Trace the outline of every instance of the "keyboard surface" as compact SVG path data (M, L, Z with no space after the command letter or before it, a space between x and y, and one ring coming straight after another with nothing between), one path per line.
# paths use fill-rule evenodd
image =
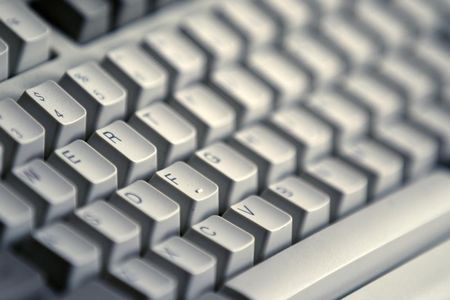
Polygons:
M446 0L280 0L193 0L189 1L123 0L0 0L0 300L48 299L450 299L450 3Z

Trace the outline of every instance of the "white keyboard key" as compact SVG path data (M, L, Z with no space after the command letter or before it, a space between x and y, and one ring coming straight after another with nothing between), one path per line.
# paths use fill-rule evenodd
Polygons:
M424 38L414 45L414 49L412 50L418 60L423 62L437 72L444 84L450 82L450 54L444 43L441 44L437 41L430 38Z
M12 166L20 165L34 158L44 157L45 129L31 116L13 100L9 98L0 101L0 139L4 147L3 164L5 170L9 170Z
M136 110L145 107L154 101L162 99L167 93L169 76L163 67L153 59L142 49L136 45L126 45L115 49L107 53L101 66L127 90L127 116Z
M138 111L133 115L129 122L131 126L157 147L158 167L161 168L170 164L178 160L182 160L191 154L197 148L197 134L195 128L169 106L164 103L156 103Z
M177 162L155 173L150 181L150 183L163 193L175 201L180 205L181 221L181 231L184 232L191 226L201 221L211 215L218 213L219 202L218 189L216 184L184 162Z
M181 237L173 237L152 248L148 253L146 257L152 262L166 271L172 276L177 279L178 289L178 293L177 298L190 299L198 299L202 294L214 289L216 277L216 259L212 256L208 254Z
M237 118L237 126L239 127L261 119L271 111L273 105L274 95L272 91L262 81L242 67L232 66L233 67L222 68L212 73L210 81L212 85L235 110Z
M329 224L330 214L330 197L326 194L307 182L297 177L290 176L271 185L260 196L292 217L292 241L296 242L304 238L325 227Z
M55 223L33 233L31 245L25 249L27 253L33 261L44 270L51 283L62 289L71 290L80 286L93 278L100 273L101 265L100 250L92 243L75 230L62 223Z
M6 42L0 38L0 82L7 79L9 74L9 48L8 44L4 43Z
M295 146L278 135L271 129L263 125L253 125L237 132L229 142L232 147L252 161L258 166L258 179L259 189L283 177L288 174L295 172L297 168L297 155Z
M48 155L52 150L66 145L76 139L84 139L86 132L86 110L65 91L59 85L53 81L46 81L46 82L25 91L17 102L40 123L44 126L46 137L45 153Z
M144 0L111 0L112 8L113 22L115 27L120 27L136 20L144 16L147 12L151 4Z
M307 166L300 176L318 188L329 194L331 201L330 220L334 221L351 213L365 205L367 198L368 181L365 175L340 159L334 158L326 158L318 162Z
M94 132L89 140L89 144L112 163L116 166L118 173L118 186L121 187L129 184L139 179L149 179L153 173L157 168L157 151L156 147L143 137L125 122L121 121L115 121L115 122Z
M116 207L141 227L141 241L144 251L153 246L172 236L180 234L180 207L177 203L149 184L141 180L135 182L128 186L115 192L109 202Z
M126 103L127 92L109 75L95 62L88 62L71 69L66 72L59 82L62 87L86 109L87 115L87 133L89 134L95 130L108 124L115 120L125 117L127 101Z
M31 207L20 199L3 185L0 182L0 248L5 248L11 244L25 237L32 230L34 223L34 213Z
M77 187L77 204L80 206L97 199L106 197L117 189L117 168L111 163L85 142L81 140L77 140L62 148L56 150L49 158L48 162L58 171L70 180Z
M184 237L200 247L206 252L216 257L217 261L217 286L221 286L226 280L243 271L253 266L254 261L255 245L255 240L253 236L220 216L212 216L207 219L195 225L186 233Z
M250 196L230 207L225 213L223 217L254 236L255 240L255 262L259 262L266 259L287 247L291 246L292 240L292 217L258 196Z
M163 300L176 299L177 291L176 281L158 268L142 259L138 258L133 258L113 268L110 272L111 276L108 278L114 285L123 288L131 297L139 299L146 299Z
M297 29L308 24L313 20L313 16L311 8L305 1L287 0L280 1L278 0L264 0L261 4L265 6L275 15L276 15L275 19L286 29Z
M36 216L37 225L43 225L68 214L74 210L76 206L76 190L74 185L68 181L45 162L39 158L15 168L8 174L8 183L33 206Z
M172 107L177 111L192 124L197 128L198 146L207 145L215 141L220 140L228 136L235 130L236 122L236 114L233 108L219 95L205 85L195 84L180 90L175 93L171 102Z
M108 270L115 264L119 263L129 257L137 255L141 249L140 236L140 227L127 217L109 204L102 200L99 200L75 211L70 221L73 226L90 240L96 244L100 249L102 254L102 263Z
M253 162L226 144L219 142L197 151L190 159L189 164L216 183L219 188L219 213L222 213L232 205L246 197L257 192L258 186L258 168Z

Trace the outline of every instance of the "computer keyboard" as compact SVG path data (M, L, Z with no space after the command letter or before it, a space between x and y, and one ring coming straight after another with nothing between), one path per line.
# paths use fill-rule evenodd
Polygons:
M122 0L0 0L0 299L205 299L450 299L450 3L446 0L204 0L178 1Z

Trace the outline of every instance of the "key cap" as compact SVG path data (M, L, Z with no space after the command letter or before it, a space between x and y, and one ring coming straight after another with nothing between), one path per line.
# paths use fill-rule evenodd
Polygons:
M108 31L111 22L110 18L112 10L112 4L107 0L43 0L38 2L38 8L43 14L70 36L79 42L85 43L100 36Z
M229 26L233 28L236 33L245 41L247 48L255 48L271 42L275 39L277 32L276 25L269 15L263 12L257 5L250 2L223 2L218 5L216 12L221 19Z
M144 107L157 100L161 99L166 95L169 77L166 71L142 49L136 45L125 45L117 48L107 53L103 61L102 66L110 75L126 89L127 93L127 113L128 115L139 109Z
M150 181L153 186L172 199L180 205L181 223L181 231L184 232L191 226L201 221L210 215L217 214L219 203L218 188L216 184L184 162L176 162L168 167L158 171L154 174Z
M321 191L302 179L293 176L289 176L271 185L262 193L261 197L265 199L272 204L292 217L292 241L296 242L327 226L329 222L330 214L330 197L325 193Z
M310 81L307 74L305 73L290 60L279 52L273 49L265 49L260 51L252 52L249 56L247 62L248 67L272 89L275 96L276 104L279 105L291 104L295 102L300 102L309 89Z
M243 50L243 45L239 36L223 23L211 14L197 13L186 17L181 23L181 29L185 35L195 43L199 47L203 50L207 57L208 70L219 67L239 59Z
M196 152L190 159L189 164L217 184L219 188L219 213L223 213L230 206L248 196L257 192L258 184L258 168L254 163L226 144L218 142Z
M312 17L313 17L311 7L307 3L303 1L287 0L282 1L272 0L265 0L260 3L271 11L278 22L280 24L286 29L296 29L304 26L308 24L313 20Z
M89 134L96 129L107 125L115 120L123 118L126 112L126 99L127 93L117 82L104 71L100 67L97 63L89 62L71 69L66 72L58 83L87 110L87 133Z
M174 201L145 181L139 180L126 187L115 192L111 198L110 203L125 214L140 226L141 230L141 241L143 250L156 245L171 236L180 235L180 208L177 202Z
M425 2L419 1L413 1L395 0L393 4L395 8L398 8L400 12L407 17L409 21L408 24L414 24L417 31L418 31L424 34L428 31L433 29L437 27L440 21L438 16L432 6Z
M233 67L223 68L213 73L210 82L212 86L236 111L237 123L238 127L252 123L264 117L272 108L272 104L274 96L272 91L259 79L243 68L241 67L235 66Z
M191 299L195 299L199 298L201 294L213 290L216 276L216 259L212 256L201 250L185 239L177 236L169 239L161 243L150 250L145 257L166 271L172 276L177 279L178 287L178 293L177 298Z
M23 4L16 1L3 1L0 5L0 37L9 45L9 75L15 75L48 60L49 56L50 38L50 30L48 26Z
M285 213L265 200L257 196L250 196L231 206L225 213L223 217L232 223L254 236L255 240L255 246L254 251L255 262L260 262L272 256L278 252L291 245L292 241L292 220L291 216Z
M450 81L450 56L447 49L444 43L440 45L438 41L429 38L427 39L423 39L416 43L414 49L412 49L416 59L425 63L425 65L429 66L437 72L439 76L441 76L444 83Z
M119 27L136 20L144 16L148 9L149 3L145 0L112 0L112 13L114 21L114 26Z
M25 237L32 229L34 222L34 213L29 205L20 199L1 183L0 184L0 248L5 248L9 245Z
M77 205L81 206L94 200L101 198L106 197L117 189L117 171L116 167L85 142L81 140L77 140L62 148L56 150L49 158L48 163L54 167L58 171L70 180L77 187Z
M0 252L0 290L2 291L0 297L1 300L14 300L31 299L39 296L40 293L44 287L44 281L41 275L36 271L9 252Z
M372 140L368 139L364 139L357 142L342 147L341 151L343 159L357 169L365 174L368 178L368 192L369 200L379 198L392 191L402 183L403 179L403 167L404 165L402 157L395 152Z
M129 184L139 179L149 179L151 175L157 168L157 151L156 147L143 137L125 122L121 121L117 121L107 126L96 131L89 139L89 144L112 163L117 167L118 186L121 187Z
M113 268L111 272L110 280L115 286L125 291L134 299L153 299L157 300L172 299L176 299L177 291L176 281L172 278L161 272L159 269L142 259L137 258L133 258Z
M406 180L414 179L424 174L433 167L438 156L438 144L432 137L428 136L423 132L418 130L406 122L396 122L380 126L375 133L375 137L386 146L401 155L404 160L404 175Z
M233 108L221 97L206 85L196 84L183 89L176 92L171 102L171 106L192 124L196 127L197 131L198 145L203 146L224 138L231 134L235 130L236 122L236 114Z
M217 277L216 282L218 287L222 285L226 280L247 269L253 266L255 249L255 240L253 236L220 216L212 216L207 219L195 225L185 234L185 238L197 245L203 250L214 256L217 260Z
M300 107L284 108L276 112L269 117L268 124L274 131L297 147L298 158L300 166L306 165L306 164L317 160L331 152L333 144L333 132L330 126L325 123L308 111Z
M258 167L258 181L259 189L267 185L296 170L297 158L296 149L294 145L277 135L274 131L263 125L255 125L246 128L236 133L229 142L231 146L243 155L254 162Z
M0 82L7 79L9 74L9 47L0 37Z
M4 147L4 158L3 165L5 170L9 170L12 166L20 165L34 158L43 157L44 149L45 131L43 127L31 116L13 100L9 98L0 100L0 139Z
M328 227L305 240L292 246L268 260L235 277L227 283L222 291L235 298L262 299L312 298L316 299L339 298L344 296L429 247L448 236L450 221L450 203L448 199L450 180L449 172L437 171L376 203Z
M344 298L346 300L371 299L419 299L423 297L428 298L444 300L450 293L450 277L448 271L450 259L450 240L448 240L424 253L421 254L397 268L367 284Z
M70 227L62 223L55 223L33 233L32 240L29 247L24 248L28 257L44 271L52 284L61 289L70 290L77 288L90 280L100 272L101 264L100 250L97 247Z
M58 173L44 161L39 159L35 159L24 165L15 168L8 175L7 182L32 205L35 211L35 216L38 226L48 223L56 219L64 216L73 211L76 206L76 190L74 185L65 179L62 175Z
M346 67L343 61L338 54L329 47L320 39L316 33L308 31L304 31L302 32L293 32L286 35L283 41L283 47L290 55L300 63L311 69L315 84L320 86L332 81L344 73Z
M365 175L338 158L328 157L313 164L307 165L301 175L302 178L327 193L330 197L330 217L331 221L335 221L351 213L360 208L366 203L367 197L368 181Z
M24 92L17 102L40 123L45 127L45 137L46 141L45 150L47 156L52 150L66 145L76 139L84 139L86 130L86 110L56 83L53 81L47 81Z
M199 48L189 39L177 30L167 28L155 30L145 37L143 47L150 53L169 71L170 80L169 81L169 90L172 90L184 87L203 78L206 71L207 58Z
M131 117L129 124L137 131L157 147L157 152L158 164L159 168L166 166L178 160L182 160L191 154L197 148L197 134L195 128L169 106L164 103L156 103L138 111Z
M368 115L361 107L357 106L349 100L343 95L331 90L329 90L312 95L307 103L307 107L330 126L332 127L336 145L343 144L359 138L368 131Z
M129 300L129 298L121 292L99 280L93 280L68 295L64 300L82 300L91 298L96 299L123 300Z
M99 200L75 211L70 220L72 225L83 234L100 249L102 256L102 262L108 270L115 264L119 263L129 257L138 255L141 247L140 238L140 229L138 225L112 206L103 200Z

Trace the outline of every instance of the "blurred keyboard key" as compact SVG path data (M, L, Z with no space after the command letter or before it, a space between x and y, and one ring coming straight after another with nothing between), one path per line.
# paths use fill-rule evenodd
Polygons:
M3 162L5 170L9 170L12 166L20 165L34 158L44 157L45 129L30 115L13 100L9 98L2 100L0 100L0 139L4 147Z
M52 150L66 145L76 139L84 139L86 132L86 110L74 99L57 84L53 81L47 81L24 92L17 102L40 123L44 126L46 137L45 152L47 156Z
M426 39L424 38L417 43L413 49L411 49L414 53L416 58L424 63L429 66L437 72L441 79L444 83L448 83L450 80L450 54L447 48L445 43L439 44L439 42L430 38Z
M77 289L62 299L67 300L74 300L97 299L120 300L130 300L130 297L125 296L123 293L99 280L93 280L88 283Z
M7 79L9 75L9 47L0 37L0 82Z
M118 186L121 187L129 184L139 179L144 179L148 180L157 168L157 151L156 147L143 137L125 122L121 121L117 121L107 126L96 131L89 139L89 144L112 163L116 166L118 173Z
M87 133L89 134L98 128L105 126L115 120L123 118L126 113L126 91L95 62L88 62L78 66L67 71L58 83L87 110Z
M263 0L261 4L265 6L274 16L278 23L288 30L293 29L297 29L310 23L313 19L313 13L309 4L305 1L285 0L281 1L275 0Z
M70 180L77 187L77 205L81 206L97 199L109 196L113 191L117 189L117 168L110 162L101 155L88 144L81 140L77 140L62 148L57 149L49 158L48 162L58 171Z
M109 0L112 4L112 11L114 26L119 27L126 24L136 20L144 16L147 11L150 4L149 4L147 0Z

